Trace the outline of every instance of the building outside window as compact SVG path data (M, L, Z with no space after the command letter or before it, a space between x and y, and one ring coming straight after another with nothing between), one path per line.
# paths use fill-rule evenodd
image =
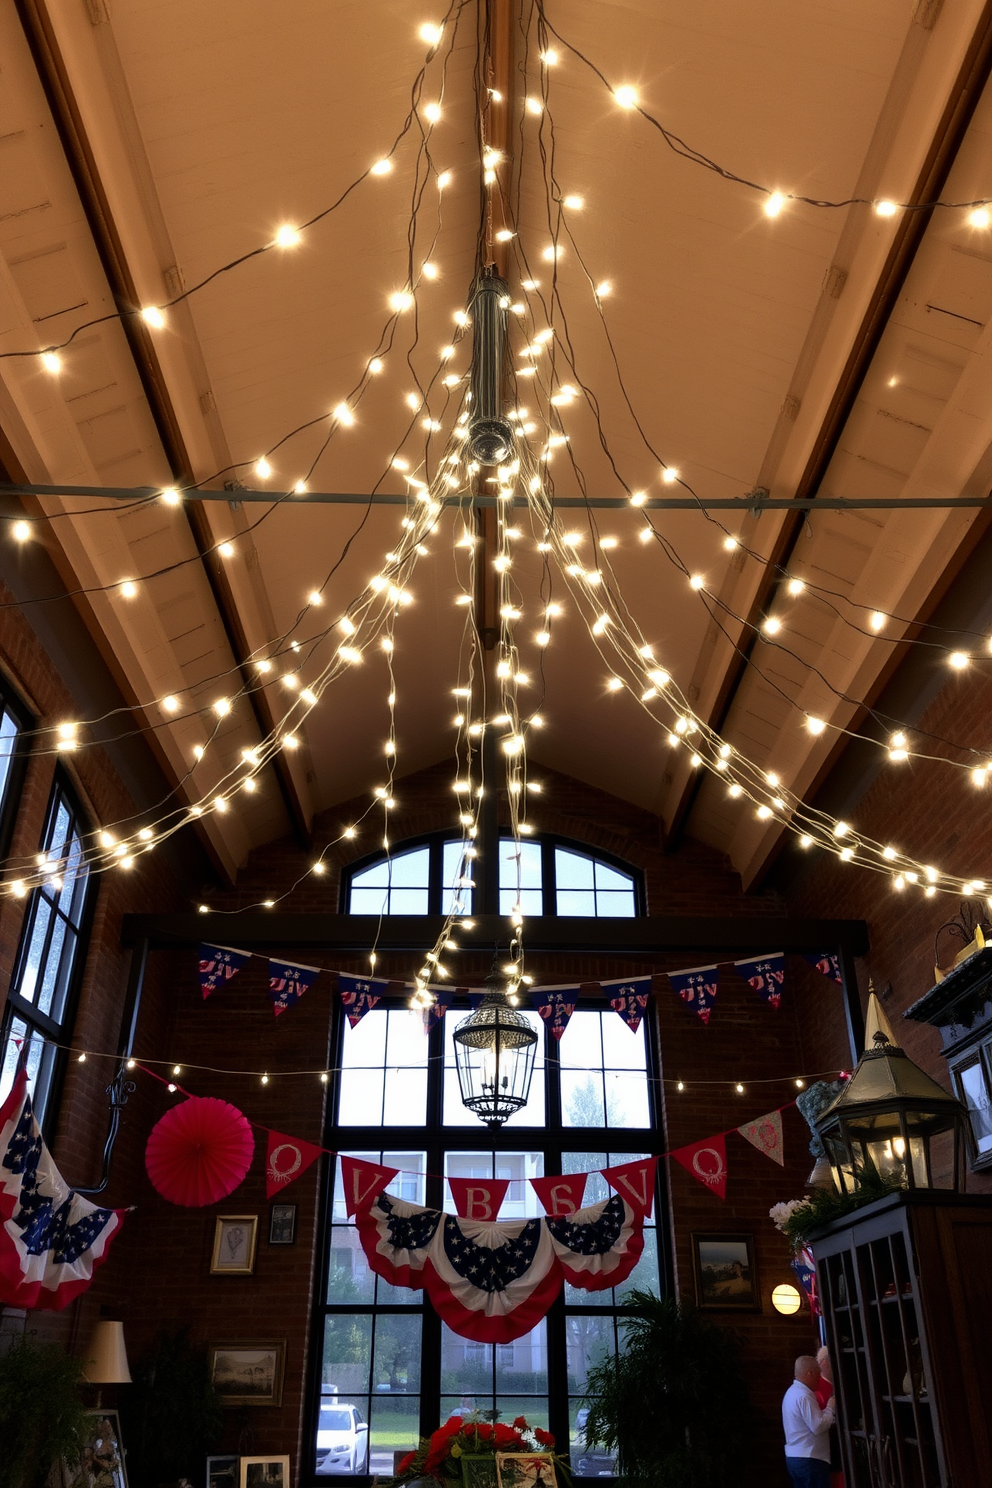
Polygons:
M3 1063L0 1069L0 1100L11 1088L21 1043L26 1042L29 1085L39 1122L52 1118L64 1056L62 1049L71 1036L77 975L81 964L80 945L88 896L88 870L83 860L82 837L85 831L76 802L65 781L57 774L52 792L40 851L46 880L30 894L2 1024Z

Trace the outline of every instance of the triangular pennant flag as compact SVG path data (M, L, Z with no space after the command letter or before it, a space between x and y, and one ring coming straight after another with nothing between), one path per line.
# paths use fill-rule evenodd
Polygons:
M783 1133L781 1111L773 1110L751 1122L737 1128L738 1132L752 1145L784 1167Z
M202 996L205 999L219 986L236 975L251 958L252 953L224 947L201 944L199 952L199 977Z
M612 1008L622 1017L629 1028L636 1033L643 1017L652 989L652 976L606 981L601 983L603 990Z
M582 1208L584 1193L589 1173L567 1175L533 1178L529 1180L538 1195L547 1215L554 1217L573 1214Z
M671 1152L670 1156L676 1160L701 1183L717 1195L721 1200L725 1199L727 1172L726 1152L724 1135L720 1134Z
M556 1040L560 1040L575 1009L578 997L578 986L568 987L544 987L535 989L532 993L532 1002Z
M785 976L785 953L777 952L758 958L735 961L734 965L740 976L768 1003L775 1008L779 1007Z
M638 1214L649 1218L653 1207L658 1158L650 1158L602 1170L602 1175L609 1185L625 1199Z
M338 972L338 983L342 1003L346 1010L350 1027L355 1028L368 1011L373 1009L390 986L388 980L364 978Z
M688 971L672 972L667 973L670 984L690 1009L696 1012L704 1024L708 1024L713 1004L717 994L719 978L718 966L714 965Z
M341 1155L340 1159L342 1182L347 1217L352 1217L360 1210L368 1208L379 1194L384 1190L400 1170Z
M455 1204L457 1215L463 1219L495 1223L509 1184L509 1179L490 1179L458 1178L449 1176L448 1182Z
M322 1148L298 1138L273 1130L268 1133L266 1161L266 1198L271 1199L286 1186L302 1175L322 1153Z
M278 1016L297 1002L313 983L320 973L320 968L316 968L271 960L269 966L269 995L273 1005L274 1014Z
M455 995L465 989L445 989L431 987L431 992L435 999L432 1005L423 1010L423 1016L424 1026L427 1033L443 1018Z
M800 952L802 957L811 967L839 985L843 985L843 979L841 971L839 954L833 953L814 953Z

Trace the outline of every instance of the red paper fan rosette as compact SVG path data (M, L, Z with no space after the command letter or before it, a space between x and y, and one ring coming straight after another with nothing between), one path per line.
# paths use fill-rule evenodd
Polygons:
M150 1180L160 1195L172 1203L187 1207L200 1207L223 1200L240 1184L248 1172L254 1151L254 1139L249 1122L242 1112L228 1102L213 1097L191 1097L164 1114L153 1128L146 1147L145 1162Z

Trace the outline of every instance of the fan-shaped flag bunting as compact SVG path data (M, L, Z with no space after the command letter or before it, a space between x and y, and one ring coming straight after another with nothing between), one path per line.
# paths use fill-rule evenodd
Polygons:
M738 1132L752 1145L784 1167L783 1131L781 1113L778 1109L771 1111L751 1122L737 1128Z
M618 1013L633 1032L637 1032L645 1012L652 989L652 976L642 978L610 980L601 983L603 990L612 1008Z
M717 965L686 971L667 973L668 979L673 988L691 1010L696 1012L704 1024L708 1023L718 990L719 972Z
M266 1162L266 1198L271 1199L290 1183L297 1179L321 1156L323 1149L302 1139L276 1131L269 1131L268 1136Z
M278 1016L297 1002L313 983L320 973L321 969L270 960L269 973L269 995L273 1005L274 1014Z
M802 957L811 967L839 985L843 985L843 980L839 955L835 953L813 953L801 952Z
M741 977L768 1003L775 1008L779 1006L785 978L785 953L774 953L759 958L735 961L734 966Z
M725 1138L722 1133L674 1151L669 1155L677 1161L701 1183L721 1199L725 1199L727 1174Z
M190 1097L164 1114L153 1128L146 1146L145 1162L149 1177L156 1190L171 1203L187 1207L202 1207L227 1197L243 1180L249 1169L254 1149L254 1140L249 1122L239 1110L227 1102L213 1097Z
M89 1286L98 1267L106 1260L111 1244L122 1226L126 1211L98 1207L71 1189L59 1172L42 1137L27 1088L27 1072L22 1068L15 1076L13 1086L0 1112L0 1304L18 1309L60 1310Z
M234 977L251 958L251 953L229 948L201 944L199 955L199 977L202 996L205 1000L218 986Z

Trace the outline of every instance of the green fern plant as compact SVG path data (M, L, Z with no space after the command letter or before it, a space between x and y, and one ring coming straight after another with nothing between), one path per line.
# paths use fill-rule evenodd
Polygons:
M740 1482L740 1465L744 1457L750 1418L736 1335L703 1317L687 1304L660 1299L649 1292L634 1291L625 1299L636 1311L621 1322L625 1337L619 1353L591 1368L587 1382L589 1414L584 1430L587 1442L597 1441L617 1456L621 1481L641 1488L727 1488Z
M0 1356L0 1488L34 1488L43 1483L51 1467L62 1458L71 1464L78 1461L88 1417L79 1393L83 1364L52 1343L37 1343L31 1335L20 1334Z

